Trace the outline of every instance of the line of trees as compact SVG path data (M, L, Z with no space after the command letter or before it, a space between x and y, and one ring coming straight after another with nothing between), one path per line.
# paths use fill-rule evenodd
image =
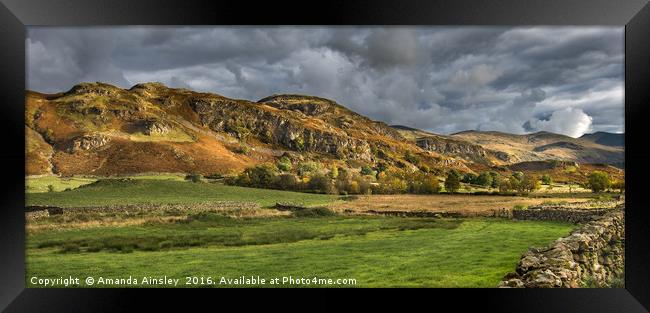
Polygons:
M455 170L448 171L443 184L436 174L420 171L410 171L380 164L376 167L362 166L356 170L333 165L327 169L321 163L310 161L300 163L295 165L286 157L282 157L274 164L269 163L261 164L245 170L240 174L234 177L229 177L224 180L226 184L259 188L265 188L333 194L435 194L444 191L454 193L459 191L463 183L497 189L501 193L516 192L520 193L537 191L542 184L549 185L553 183L551 177L547 174L540 177L522 172L515 172L508 176L502 176L494 171L486 171L477 175L470 173L462 174ZM624 181L612 181L607 172L595 171L588 176L588 181L584 186L592 189L593 192L600 192L612 189L616 189L623 193L625 186Z

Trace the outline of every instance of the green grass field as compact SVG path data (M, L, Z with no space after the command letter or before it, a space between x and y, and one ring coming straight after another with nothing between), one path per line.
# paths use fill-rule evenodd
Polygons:
M513 270L521 255L531 246L544 246L569 233L575 226L567 223L524 221L490 218L439 219L366 216L335 216L230 218L211 212L192 212L172 220L137 214L105 215L75 213L74 224L57 214L28 224L26 284L33 287L31 278L81 277L82 281L87 276L117 278L163 276L180 279L180 287L198 287L185 285L185 276L210 277L217 283L212 287L237 287L219 284L221 276L230 279L253 275L268 279L285 277L355 279L357 287L495 287L504 274ZM70 207L150 203L173 203L188 204L215 201L251 201L267 207L279 202L302 203L309 206L318 206L340 200L334 196L228 186L217 183L190 183L173 175L158 177L154 175L131 180L102 180L63 192L36 192L27 194L27 205L52 205ZM114 285L93 285L93 287L118 287ZM96 219L105 219L103 223L93 223ZM46 224L47 228L33 227Z
M221 277L234 278L256 274L268 279L287 276L313 278L355 278L359 287L495 287L504 274L513 270L521 254L531 246L543 246L568 233L573 225L548 222L516 222L498 219L437 220L371 217L326 217L320 218L287 218L264 220L238 221L220 219L193 221L187 224L110 228L43 232L29 237L27 259L27 285L33 276L46 278L98 276L118 278L153 276L166 276L184 280L185 276L213 277L217 282ZM175 243L193 240L197 240L186 248L176 247ZM71 243L81 249L69 249Z
M307 206L321 205L337 200L336 196L251 188L224 185L219 183L207 183L203 182L195 183L188 182L172 177L163 176L163 179L156 179L150 176L144 176L129 181L107 180L101 180L94 184L88 184L72 190L59 192L26 193L26 205L50 205L67 207L152 203L167 203L179 204L216 201L247 201L257 202L262 206L271 206L278 202L300 203Z

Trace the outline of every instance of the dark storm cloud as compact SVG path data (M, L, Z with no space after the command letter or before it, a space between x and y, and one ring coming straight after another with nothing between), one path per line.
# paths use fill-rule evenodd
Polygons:
M443 133L451 133L468 129L495 130L518 133L546 130L577 136L590 131L623 131L623 28L583 27L291 27L120 27L57 28L33 27L28 29L28 88L45 92L67 90L74 84L85 81L104 81L123 87L146 81L159 81L171 86L218 93L226 96L254 100L276 93L301 93L331 98L364 115L393 124L402 124Z

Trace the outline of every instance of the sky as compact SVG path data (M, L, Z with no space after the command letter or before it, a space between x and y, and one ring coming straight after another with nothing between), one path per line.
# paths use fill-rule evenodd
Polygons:
M156 81L171 87L216 93L224 96L255 101L272 94L295 93L329 98L359 113L391 125L398 124L444 134L467 130L498 131L520 134L547 131L578 137L586 133L603 131L620 133L624 131L624 27L488 27L482 26L422 27L159 27L29 27L26 41L27 55L27 89L49 93L69 90L75 83L100 81L127 88L138 83Z

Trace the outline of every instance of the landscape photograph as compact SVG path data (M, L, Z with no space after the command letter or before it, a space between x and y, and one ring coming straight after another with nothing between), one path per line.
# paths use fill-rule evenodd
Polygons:
M26 287L31 288L377 288L400 287L433 288L625 288L625 202L624 27L533 26L529 27L444 26L189 26L47 27L29 26L26 41L25 142Z

